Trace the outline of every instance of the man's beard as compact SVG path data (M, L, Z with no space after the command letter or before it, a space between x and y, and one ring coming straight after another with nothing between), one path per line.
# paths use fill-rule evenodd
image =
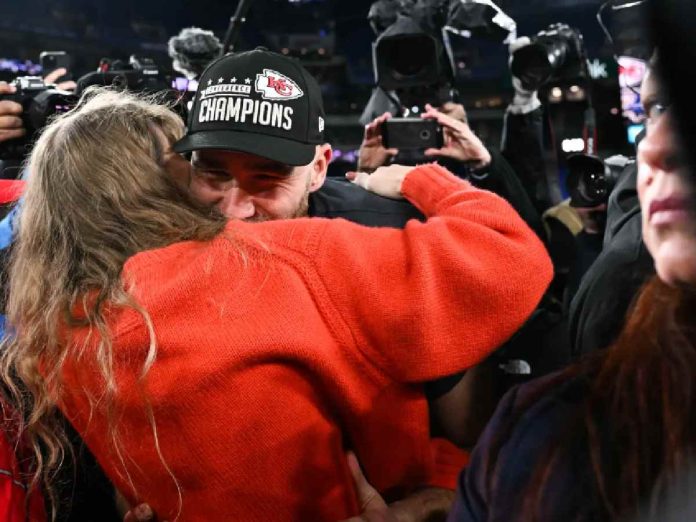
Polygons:
M294 210L282 215L272 216L264 214L258 214L251 218L245 219L244 222L254 223L258 223L267 221L308 217L309 205L309 198L310 192L309 185L307 185L306 189L300 200L299 205Z

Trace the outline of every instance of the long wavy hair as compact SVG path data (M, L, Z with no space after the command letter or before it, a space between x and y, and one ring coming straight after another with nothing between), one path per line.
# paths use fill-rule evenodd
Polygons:
M149 314L138 305L121 276L125 260L139 252L186 240L210 240L224 229L226 220L216 211L195 204L164 170L162 142L155 136L158 128L171 143L183 134L183 124L173 112L149 99L104 89L88 92L75 109L51 122L35 145L28 166L30 173L9 266L9 293L6 311L11 330L0 348L0 369L8 401L17 413L23 436L33 450L32 485L41 484L54 501L50 478L65 456L65 438L55 410L62 393L61 372L66 359L85 355L85 346L72 345L71 328L87 328L96 350L88 353L97 359L105 389L93 400L106 400L107 409L119 385L114 378L114 357L106 310L125 306L139 312L150 330L150 344L143 358L141 381L157 357L157 345ZM110 433L122 462L117 429L111 417ZM147 412L157 441L155 418Z

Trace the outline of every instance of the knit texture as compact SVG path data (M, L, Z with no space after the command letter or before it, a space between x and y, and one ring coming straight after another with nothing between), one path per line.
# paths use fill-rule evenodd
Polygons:
M533 311L552 277L551 264L541 242L503 199L473 187L433 164L412 170L403 182L402 193L430 218L426 223L410 221L404 230L362 227L340 219L301 219L253 224L232 221L221 235L209 242L185 242L138 254L126 262L123 277L152 319L157 342L157 359L141 385L139 379L150 341L143 318L133 310L113 310L110 319L114 340L117 392L113 407L123 451L121 460L108 435L104 385L90 350L80 359L69 359L64 372L66 391L62 407L113 481L131 502L148 501L162 519L194 521L338 521L357 514L359 509L345 455L346 448L354 449L370 482L388 497L396 497L424 484L454 487L463 456L448 443L430 439L427 406L420 383L471 368L512 335ZM153 409L162 457L176 478L183 501L179 512L177 486L156 452L152 427L145 412L144 396ZM88 332L75 330L75 343L79 347Z

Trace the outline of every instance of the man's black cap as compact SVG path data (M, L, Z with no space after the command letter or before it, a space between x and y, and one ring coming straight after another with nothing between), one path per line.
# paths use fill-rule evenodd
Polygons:
M324 143L324 113L321 92L316 81L296 60L262 49L227 55L211 63L201 76L199 86L189 118L187 134L173 146L175 151L182 152L204 149L216 149L246 152L293 166L310 164L315 155L316 145Z

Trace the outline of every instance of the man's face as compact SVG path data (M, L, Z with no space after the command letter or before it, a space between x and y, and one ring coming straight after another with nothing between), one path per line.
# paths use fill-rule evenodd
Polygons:
M217 206L220 211L229 218L250 221L260 221L303 217L307 215L309 194L319 189L323 184L331 152L329 146L319 146L314 161L308 165L296 167L290 166L247 153L206 149L194 152L192 159L193 167L189 184L189 189L194 197L204 203Z

